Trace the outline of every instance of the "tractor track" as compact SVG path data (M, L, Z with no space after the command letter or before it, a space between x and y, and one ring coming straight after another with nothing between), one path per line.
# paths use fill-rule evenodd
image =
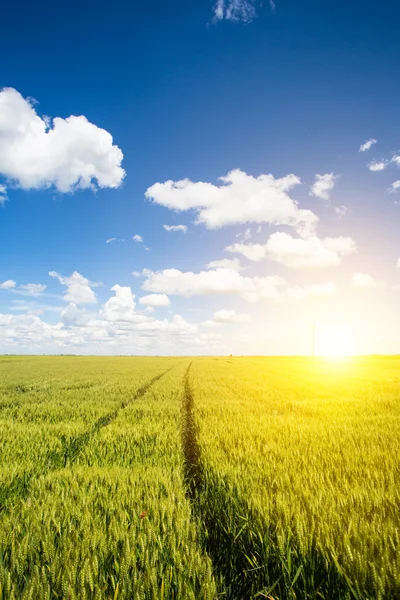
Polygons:
M273 524L268 525L230 478L219 474L210 466L206 465L202 457L198 426L195 417L195 402L190 382L191 362L184 375L184 391L182 399L182 449L184 460L183 471L186 493L199 534L200 544L211 560L219 596L229 600L248 600L252 598L278 598L288 600L293 598L292 591L296 582L297 597L312 598L307 593L313 586L326 592L323 598L332 598L332 589L337 593L336 599L358 598L350 593L343 575L334 566L327 568L323 557L315 550L313 554L313 566L307 574L302 572L309 569L298 556L294 538L289 535L287 541L286 556L282 556ZM319 577L314 574L314 569L319 573ZM309 586L311 578L313 585Z
M61 438L62 447L61 450L55 450L48 453L41 467L40 471L33 469L22 474L14 477L9 484L0 487L0 513L10 508L16 501L27 499L30 493L32 480L56 470L69 467L74 464L90 441L99 431L107 426L116 419L120 412L126 408L135 401L143 397L151 387L165 375L182 363L178 363L165 371L157 375L140 387L130 399L124 400L116 410L110 412L98 419L90 429L66 444L65 438Z

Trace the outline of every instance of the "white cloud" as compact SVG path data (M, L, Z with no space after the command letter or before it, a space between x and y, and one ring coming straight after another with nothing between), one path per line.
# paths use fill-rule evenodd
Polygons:
M46 290L47 286L43 284L36 284L32 283L24 284L17 286L15 280L8 280L0 284L0 289L9 290L13 293L25 296L39 296L43 294Z
M68 338L68 332L62 330L62 323L54 326L44 322L38 316L30 314L15 315L7 314L0 314L0 345L15 346L23 348L35 346L39 351L43 351L43 344L50 341L56 344L63 339Z
M234 270L221 268L209 271L202 271L198 273L188 272L182 272L176 269L168 269L158 272L153 272L146 269L143 273L147 278L141 287L145 290L187 297L199 295L237 295L250 302L265 300L285 301L290 300L300 300L305 298L329 296L336 292L336 285L330 281L323 284L316 284L306 287L290 287L284 279L278 276L256 277L244 277Z
M1 184L0 187L0 205L4 204L7 199L7 189L5 185Z
M89 283L92 288L96 288L104 286L105 285L101 282L90 281Z
M0 93L0 173L14 185L26 189L38 189L53 186L61 193L73 192L78 189L103 187L115 188L121 185L125 173L121 166L123 155L118 146L113 145L112 136L106 131L89 122L84 116L71 116L66 119L56 117L52 120L39 117L33 105L16 90L11 88L5 88Z
M353 287L362 288L370 288L377 287L378 285L374 278L368 274L358 272L358 273L354 274L352 278L351 283Z
M105 303L100 315L107 321L112 322L127 322L132 321L136 322L145 318L135 314L135 298L130 287L126 286L115 285L111 289L115 294L115 296L111 298Z
M213 316L213 321L217 323L242 323L250 321L250 315L246 314L239 314L232 310L222 309L215 312Z
M117 238L113 237L114 238L109 238L106 240L106 244L108 244L112 242L117 241Z
M395 193L399 190L400 186L400 180L396 180L398 181L393 182L389 188L388 187L388 192L391 193Z
M256 15L255 4L255 0L217 0L215 4L213 12L214 14L214 21L226 20L234 22L236 21L251 22Z
M335 212L338 216L340 218L342 218L347 215L350 210L347 206L343 205L342 205L334 208Z
M80 308L75 302L70 302L67 307L41 305L34 302L18 303L15 309L23 314L0 314L0 351L5 352L102 354L151 354L157 347L157 353L166 355L207 353L224 354L232 347L233 338L229 338L229 332L223 336L218 333L202 333L201 328L208 323L195 324L188 322L181 316L176 314L169 318L159 320L147 314L136 314L135 298L130 288L116 285L112 288L114 295L99 309L92 310ZM236 293L240 292L248 300L259 300L266 297L284 301L308 299L326 296L334 292L334 284L329 283L301 288L289 288L284 280L276 278L272 281L265 278L242 278L236 273L240 280L233 287ZM246 315L223 309L214 314L215 320L210 322L214 328L225 323L244 323L249 319ZM43 321L38 315L50 310L60 314L59 322L54 324ZM238 352L243 348L239 345Z
M120 320L117 314L121 307L114 307L110 315L110 320L105 319L101 309L95 318L71 303L62 313L61 321L55 325L44 322L34 313L17 315L9 314L0 314L0 348L10 351L49 352L56 353L68 351L93 354L150 354L156 342L158 352L169 355L180 351L186 354L194 353L198 347L209 347L222 339L217 335L200 334L197 325L189 323L179 315L174 315L171 319L157 320L148 316L127 314L122 311Z
M13 289L16 287L16 282L13 280L7 280L2 283L0 283L0 289L4 290L8 290Z
M23 291L24 295L31 296L38 296L42 294L46 290L47 286L43 284L38 284L31 283L24 285L20 285L18 289Z
M173 210L184 211L192 209L198 213L196 222L205 224L208 229L215 229L229 225L252 223L267 223L277 225L289 225L300 231L311 232L314 228L319 219L312 211L299 208L297 202L292 199L288 193L292 188L300 183L300 179L292 174L276 180L271 174L253 177L240 170L233 170L224 177L220 178L221 186L203 182L193 182L188 179L174 182L170 180L163 183L157 183L147 189L145 196L156 203Z
M369 150L373 145L377 143L377 140L373 138L371 138L368 140L360 145L359 152L364 152Z
M335 180L339 177L333 173L327 173L323 175L316 174L314 183L310 189L310 195L318 197L326 201L329 201L331 192L333 189L335 184Z
M234 253L238 253L242 254L246 258L254 262L258 262L268 257L267 244L259 244L261 243L251 244L236 243L225 248L226 251Z
M64 324L68 326L82 326L86 324L88 320L88 316L82 311L77 307L75 303L71 303L61 312L61 319Z
M225 13L225 0L217 0L215 5L214 8L214 19L218 21L224 19Z
M166 231L171 232L177 232L182 231L180 232L186 233L188 228L187 227L186 225L165 225L164 223L163 227Z
M236 258L232 259L229 259L225 258L218 260L212 261L205 266L209 269L217 269L215 268L231 269L237 271L241 270L243 268L241 265L240 260Z
M62 276L54 271L50 271L49 275L59 281L61 285L67 286L67 291L64 296L64 300L77 304L92 304L97 303L97 298L90 286L96 287L97 286L96 282L92 283L86 278L79 273L75 271L71 276L67 277Z
M388 165L388 161L387 160L384 160L380 161L373 161L368 164L368 169L373 172L376 172L384 170Z
M140 304L150 307L166 307L170 305L170 300L166 294L152 294L141 297L139 300Z
M263 277L243 277L235 269L218 268L216 269L197 273L191 272L183 272L176 269L166 269L157 273L147 270L143 272L146 278L142 286L143 290L159 293L189 297L201 295L237 294L249 301L256 301L262 298L267 299L277 299L279 295L279 287L287 285L283 279L275 276Z
M400 155L394 155L391 160L392 163L393 161L396 165L396 166L400 167Z
M135 234L132 238L132 240L136 243L142 244L144 249L147 251L151 250L148 247L144 245L144 241L142 236L138 234Z
M228 252L240 253L250 260L256 262L266 259L280 263L289 268L300 269L329 267L339 265L343 256L347 256L357 251L355 243L352 239L347 237L327 238L321 239L315 236L310 237L306 239L300 238L294 238L290 235L282 232L278 232L271 235L266 244L235 244L226 248Z

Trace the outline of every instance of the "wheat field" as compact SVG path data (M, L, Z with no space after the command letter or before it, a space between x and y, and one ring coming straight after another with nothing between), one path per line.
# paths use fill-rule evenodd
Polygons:
M0 599L196 599L394 599L400 597L399 513L400 359L395 357L356 358L339 362L303 358L177 357L159 358L39 357L0 357Z

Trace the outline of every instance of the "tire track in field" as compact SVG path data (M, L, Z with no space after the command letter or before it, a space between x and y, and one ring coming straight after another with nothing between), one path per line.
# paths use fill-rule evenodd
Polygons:
M184 457L184 477L187 493L199 531L200 542L212 562L214 575L217 583L219 593L230 600L237 600L249 597L244 595L245 590L243 584L238 586L238 580L244 568L241 564L241 556L246 549L242 545L242 541L236 531L232 530L232 509L237 517L246 513L246 508L242 506L235 506L235 498L227 495L227 491L212 475L210 471L206 472L202 459L201 450L198 437L199 429L195 417L195 404L192 390L190 384L190 374L192 363L189 364L184 377L184 391L182 401L182 449ZM243 521L239 521L242 528Z
M179 363L154 377L138 389L133 397L122 402L120 406L115 410L108 413L99 418L94 424L91 429L66 443L65 438L60 438L63 446L62 449L49 452L45 460L45 464L41 466L40 470L32 470L24 473L13 478L9 484L0 487L0 513L9 508L15 501L24 500L29 496L31 485L33 479L46 474L52 471L70 466L74 463L93 437L103 428L107 426L116 419L121 410L125 409L128 405L144 396L149 389L159 380L165 375L180 364Z
M219 594L227 600L247 600L251 598L278 598L286 600L296 597L317 597L307 595L310 591L326 593L320 597L341 599L355 598L345 579L334 564L327 566L325 558L318 552L304 558L299 557L293 537L288 535L285 555L280 551L274 524L268 526L258 512L251 507L249 502L229 477L221 477L209 467L204 468L199 441L199 429L195 417L195 404L190 382L191 362L184 375L184 392L182 400L182 448L184 459L184 479L188 497L199 532L200 543L211 560Z
M183 414L182 443L184 458L184 477L189 498L194 501L202 486L203 478L201 456L201 452L198 440L198 436L199 430L195 420L194 407L194 401L189 379L192 362L188 365L184 378Z

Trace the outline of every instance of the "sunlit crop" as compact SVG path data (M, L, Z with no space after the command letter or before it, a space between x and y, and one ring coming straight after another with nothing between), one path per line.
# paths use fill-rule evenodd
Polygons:
M250 598L379 599L400 597L399 513L400 365L398 358L354 358L338 363L321 359L277 358L138 358L0 357L0 598L58 599L246 599Z

